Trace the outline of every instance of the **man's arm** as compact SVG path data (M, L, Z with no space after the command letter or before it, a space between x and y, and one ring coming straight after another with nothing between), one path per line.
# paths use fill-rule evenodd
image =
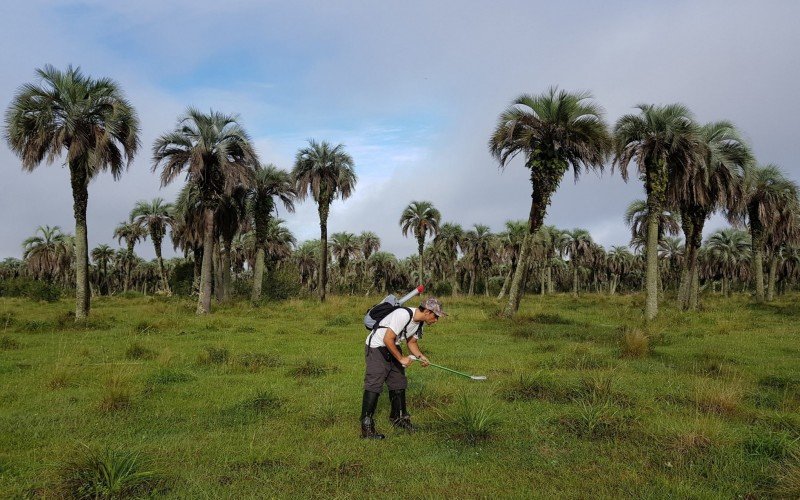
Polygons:
M419 359L423 367L426 367L430 365L428 358L423 354L419 348L418 343L417 337L413 336L411 339L407 340L407 344L409 349L411 353Z
M402 356L395 343L396 338L396 334L391 328L387 328L384 338L384 343L387 348L390 352L404 367L407 367L414 361L407 357Z

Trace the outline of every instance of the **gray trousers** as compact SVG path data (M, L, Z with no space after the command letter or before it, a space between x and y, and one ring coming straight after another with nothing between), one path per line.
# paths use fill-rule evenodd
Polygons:
M389 390L403 390L407 388L407 379L405 373L405 368L389 353L387 348L371 348L365 344L365 358L366 368L364 382L364 390L381 394L384 383L388 386Z

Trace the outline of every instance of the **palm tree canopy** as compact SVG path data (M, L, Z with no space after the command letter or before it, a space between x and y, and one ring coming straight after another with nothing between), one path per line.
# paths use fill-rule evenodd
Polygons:
M332 200L338 197L344 200L350 197L357 181L354 162L351 156L345 152L343 143L332 147L327 141L318 142L309 138L309 145L297 152L292 175L295 180L296 191L299 199L303 200L309 193L317 203L329 204Z
M360 245L360 249L362 254L365 259L369 259L372 254L380 249L381 243L380 239L374 232L368 231L363 231L359 236Z
M518 153L527 156L525 167L533 169L553 168L555 162L560 170L556 174L559 181L567 168L572 167L576 180L582 168L601 170L612 143L607 126L602 117L603 109L591 101L592 95L588 92L572 93L552 87L546 92L539 95L522 94L499 117L497 126L489 141L489 150L503 169Z
M158 197L150 201L142 200L136 203L130 214L130 219L142 227L147 228L151 237L155 240L161 240L166 232L166 228L174 222L174 206L170 203L165 203L163 198Z
M118 243L121 243L124 239L128 245L132 246L141 240L143 240L147 234L146 229L131 219L119 223L114 230L113 238L116 238Z
M631 241L644 241L646 233L649 210L647 203L643 200L634 200L627 208L624 215L625 224L631 228ZM676 235L680 232L680 226L681 218L678 212L669 209L665 209L661 211L659 219L659 240L663 239L665 234Z
M23 169L31 171L44 161L51 165L66 149L66 160L70 167L83 169L87 180L92 178L99 171L109 169L116 180L131 162L139 146L139 120L133 107L125 98L117 83L107 78L94 79L83 74L80 69L70 66L63 72L50 65L36 71L41 80L39 84L25 84L17 91L5 115L5 136L10 148L21 158Z
M792 216L798 203L798 187L795 182L787 178L778 166L770 164L761 167L753 165L745 169L744 184L744 195L739 206L738 219L741 220L747 217L749 224L772 231L785 232L789 227Z
M438 232L441 219L441 213L428 201L413 201L404 209L399 222L403 235L407 236L411 231L417 239L424 239L426 235L435 236Z
M254 179L251 189L248 195L248 211L253 214L260 202L270 205L270 212L272 208L277 211L277 207L275 203L276 199L280 201L288 212L293 213L295 209L294 202L297 196L291 176L288 172L280 169L273 164L268 164L257 167L255 172Z
M159 137L155 142L153 148L153 172L162 166L161 185L166 186L185 170L188 182L198 186L204 205L211 207L225 194L229 194L238 186L249 186L252 181L254 168L258 163L258 159L248 134L238 122L238 117L213 111L206 114L190 107L178 123L174 130Z
M667 193L669 199L677 199L690 179L689 170L699 162L698 152L702 151L697 127L692 114L687 107L679 104L661 106L641 104L637 106L639 114L626 114L618 120L614 128L615 146L615 154L614 164L619 166L623 179L628 180L628 167L631 161L636 162L640 176L644 181L647 189L652 189L646 177L648 169L660 165L667 169L671 182L662 187Z

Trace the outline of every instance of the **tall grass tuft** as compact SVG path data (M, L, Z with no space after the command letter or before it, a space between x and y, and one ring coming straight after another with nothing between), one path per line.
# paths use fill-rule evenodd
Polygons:
M0 339L0 350L13 350L20 349L21 345L17 340L9 335L3 335Z
M468 444L476 444L491 439L495 434L501 422L500 418L493 409L489 400L478 402L464 396L459 401L450 411L443 413L446 425L452 429L451 436Z
M155 358L157 353L153 350L145 347L138 342L134 342L129 345L126 350L125 355L126 359L133 360L146 360Z
M128 409L131 405L131 390L126 380L119 375L113 374L106 381L99 406L100 410L107 413Z
M278 355L270 353L243 353L234 357L232 361L232 368L252 373L256 373L266 368L272 368L281 366L282 362Z
M737 412L741 404L743 395L743 391L740 385L734 382L728 383L714 383L714 381L699 379L695 388L694 401L699 411L721 415L731 415Z
M106 450L99 452L88 451L81 454L75 459L62 466L60 473L60 481L57 488L58 496L64 498L89 499L114 499L149 496L165 491L165 479L153 470L151 462L136 452Z
M556 378L548 371L538 371L532 374L523 373L513 382L504 388L501 392L502 398L509 402L520 401L527 401L539 399L548 401L565 403L571 400L575 392L575 388L556 380Z
M621 349L621 356L625 358L642 358L646 357L650 354L651 350L649 338L641 329L628 329L623 332L620 345Z
M792 460L780 467L777 474L777 483L774 492L784 498L800 498L800 455L795 452L792 456Z
M308 377L314 378L324 376L335 371L335 368L324 365L318 361L310 359L308 359L303 363L289 372L289 374L297 378Z
M224 364L228 361L230 353L226 347L207 346L204 352L198 356L198 364L209 365L219 365Z

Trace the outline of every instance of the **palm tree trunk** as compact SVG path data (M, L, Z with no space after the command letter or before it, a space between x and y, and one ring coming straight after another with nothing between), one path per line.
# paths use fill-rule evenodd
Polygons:
M573 263L573 282L572 295L575 297L579 296L578 295L578 269L577 265Z
M211 298L212 290L212 270L213 264L212 260L214 241L213 232L214 234L214 213L212 209L205 208L203 255L197 311L197 315L210 313Z
M508 290L509 285L513 274L514 268L514 264L512 260L512 263L507 274L500 291L497 297L498 300L500 300L504 297Z
M774 299L775 285L776 281L777 263L778 261L777 252L773 251L770 258L768 274L768 281L766 299L769 302Z
M760 303L764 301L764 284L763 261L763 246L764 248L763 231L759 228L751 228L752 236L753 264L753 272L755 280L755 300ZM754 225L751 220L751 226Z
M256 255L254 270L254 276L253 287L251 295L251 301L254 303L259 302L261 298L264 269L265 252L263 247L259 245Z
M88 235L86 217L88 198L87 175L81 161L76 160L70 164L70 171L74 205L74 216L76 225L75 234L76 301L75 320L83 320L88 317L90 310L90 296L88 250Z
M224 289L222 273L221 258L221 246L218 238L214 238L212 259L213 271L213 292L217 302L222 302Z
M423 257L424 247L424 235L422 238L418 238L419 267L418 272L419 270L418 277L419 275L420 284L426 284L424 273Z
M134 251L133 253L134 245L132 241L127 241L127 259L125 272L124 291L127 292L130 285L133 263Z
M150 238L154 241L154 247L158 262L161 281L162 291L168 295L171 295L171 291L169 285L163 261L161 249L161 239Z
M552 274L552 266L548 265L547 268L547 293L551 295L554 294L554 284Z
M698 266L696 261L690 270L691 276L691 284L689 306L690 311L697 311L699 304L699 271Z
M318 211L320 219L320 233L321 255L319 279L319 287L320 301L325 303L326 297L326 289L328 277L328 255L327 232L327 220L329 213L329 203L324 200L320 200L318 208Z
M473 268L470 273L470 280L468 292L468 296L473 296L474 292L475 280L475 276L476 272L474 268Z
M546 269L542 268L540 272L540 296L544 296L546 292L547 280L547 276Z
M658 255L658 239L659 211L651 209L648 218L647 234L646 253L646 299L645 316L648 321L654 319L658 311L658 292L659 282Z
M511 283L511 287L509 293L509 300L503 312L504 317L513 317L518 310L523 292L522 287L523 277L525 273L528 256L531 250L531 245L533 238L532 234L528 233L525 237L521 246L519 255L517 259L517 263Z
M222 291L222 297L225 302L229 301L231 296L231 251L232 241L223 241L223 244L221 258L221 270L223 290Z
M202 270L202 266L204 255L203 246L196 246L193 250L193 275L192 294L196 292L199 294Z

